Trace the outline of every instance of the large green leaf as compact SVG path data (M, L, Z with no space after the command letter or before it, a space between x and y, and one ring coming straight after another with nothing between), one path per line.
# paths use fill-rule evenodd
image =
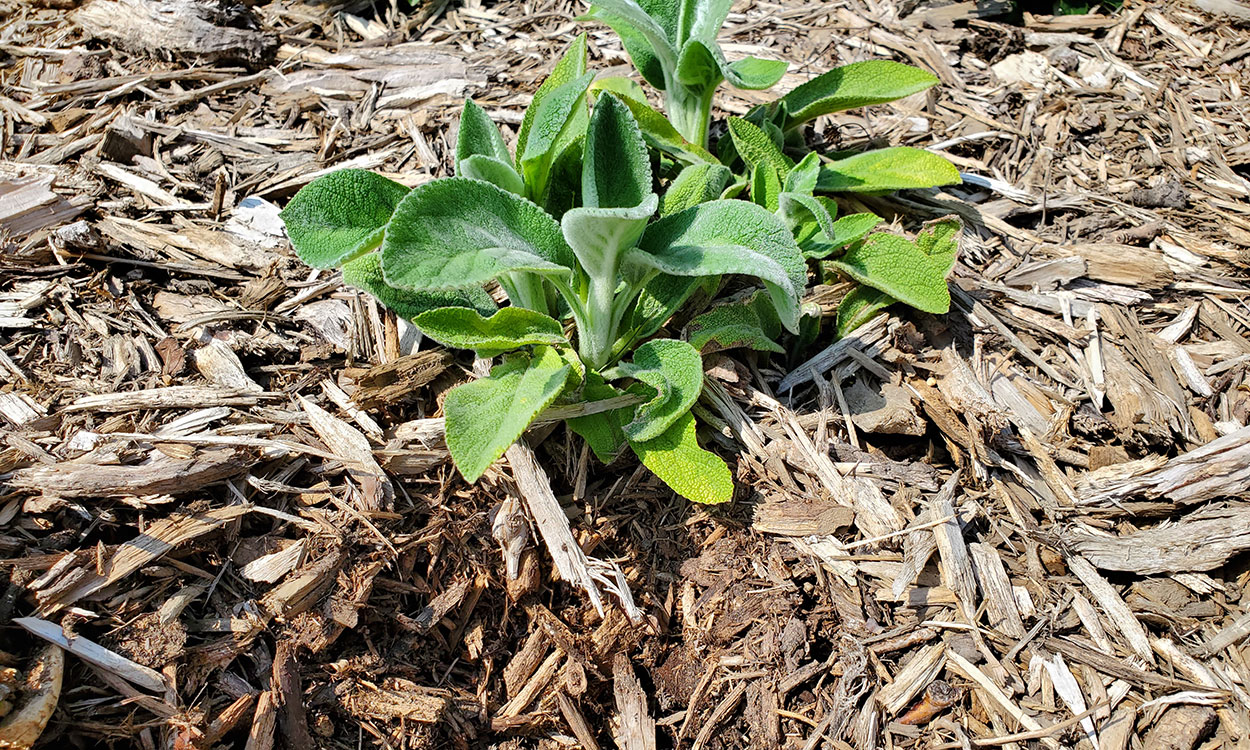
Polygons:
M872 319L883 310L897 301L886 293L871 287L860 285L851 290L840 302L837 311L837 327L836 334L839 339L844 337Z
M525 113L518 131L516 162L517 169L521 169L522 156L540 106L553 92L568 83L586 74L587 70L587 51L586 34L577 37L557 63L551 74L544 81L535 92L530 104Z
M953 215L927 223L916 238L916 244L933 263L937 271L945 277L951 273L957 259L959 247L958 240L962 227L962 222Z
M673 214L703 203L718 199L733 177L732 172L721 164L699 163L687 166L674 179L661 199L660 212L662 216Z
M795 88L781 99L786 111L785 129L789 129L822 115L896 100L926 89L938 83L938 79L930 73L917 68L886 60L872 60L851 64L833 69Z
M428 337L449 347L479 351L496 352L510 351L524 346L537 345L569 345L559 322L545 314L519 307L504 307L489 317L484 317L473 310L460 307L444 307L419 314L412 321Z
M476 155L490 157L506 164L511 163L512 157L498 128L481 107L471 100L466 98L459 123L455 156L457 173L459 176L460 165L463 160Z
M662 435L647 441L629 443L642 463L674 491L692 501L707 504L723 503L732 500L734 488L732 475L727 465L716 455L701 448L698 444L694 417L686 411Z
M331 268L376 248L381 241L383 231L400 201L410 191L407 187L376 174L364 170L344 169L317 178L300 190L280 213L292 243L302 261L316 268Z
M764 59L749 56L730 63L727 70L723 70L726 80L736 88L747 90L760 90L770 88L782 79L788 68L788 62Z
M669 339L656 339L644 343L635 350L631 362L624 362L602 373L605 378L611 380L631 378L648 386L654 395L646 402L637 407L633 420L623 426L623 431L630 441L645 441L657 437L664 432L683 414L687 413L700 395L703 383L702 359L698 351L687 342Z
M382 267L387 284L406 289L451 289L481 285L505 273L516 271L568 277L576 261L555 220L533 203L490 184L462 178L445 178L416 187L401 201L387 229L382 248Z
M862 284L873 287L917 309L935 314L949 312L950 297L945 275L916 244L903 237L886 233L871 234L861 241L850 246L844 255L830 264Z
M383 278L379 253L372 252L344 263L342 269L344 284L364 290L375 297L386 307L392 310L400 317L410 321L422 313L434 309L452 307L469 308L489 315L498 309L493 299L482 287L472 287L460 290L442 291L410 291L397 289L386 284Z
M489 376L460 385L449 391L444 403L447 446L454 462L467 481L474 482L520 436L534 418L563 391L570 368L551 347L537 347L532 355L514 355L492 369Z
M719 200L701 204L657 221L648 227L637 247L626 252L626 260L674 276L710 276L728 274L743 274L757 277L763 281L785 326L792 331L797 330L799 312L798 299L806 284L806 264L790 232L778 218L760 206L738 200Z
M758 307L752 302L734 302L720 305L694 318L686 327L689 343L704 355L732 348L748 348L760 351L784 353L784 349L771 338L777 334L770 334L760 316Z
M847 158L825 163L821 168L817 189L822 192L886 192L903 189L916 189L961 183L961 179L957 168L945 158L931 152L908 147L893 147L861 153Z
M603 92L596 101L586 137L582 179L583 206L594 208L631 208L639 206L652 192L652 177L649 155L638 124L627 105L611 93Z

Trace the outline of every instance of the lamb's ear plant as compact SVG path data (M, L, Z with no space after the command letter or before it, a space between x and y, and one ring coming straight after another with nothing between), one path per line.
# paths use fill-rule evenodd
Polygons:
M475 481L550 404L614 401L610 411L589 410L568 423L603 461L612 461L627 445L651 471L680 494L699 502L722 502L732 498L733 484L727 464L699 446L691 410L703 386L700 350L687 341L652 337L697 289L714 287L723 275L752 276L763 288L753 310L776 328L797 331L807 268L791 229L765 208L739 200L679 200L657 195L643 133L629 105L608 91L599 93L591 115L586 112L584 76L575 65L527 111L519 138L521 158L510 157L502 137L480 108L467 103L457 148L457 176L428 182L409 191L382 177L359 171L340 171L314 181L298 193L282 213L294 246L304 261L322 268L336 267L437 342L500 359L488 376L455 387L445 399L446 439L453 461L467 480ZM555 172L576 163L578 178L553 205ZM494 280L506 292L510 305L493 311L482 288Z

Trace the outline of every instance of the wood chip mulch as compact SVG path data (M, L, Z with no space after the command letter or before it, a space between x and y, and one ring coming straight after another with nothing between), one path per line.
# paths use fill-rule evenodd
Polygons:
M629 62L610 32L572 20L584 6L564 1L315 4L281 0L248 7L188 0L0 0L0 746L188 748L836 748L1236 748L1250 745L1250 277L1250 10L1233 0L1128 3L1113 15L1008 17L1008 2L920 3L870 0L735 4L726 51L795 60L779 91L841 63L889 56L936 72L943 86L892 105L825 118L815 135L832 150L884 144L922 146L949 156L968 177L957 188L839 199L844 211L873 210L906 230L953 212L968 224L946 317L899 311L793 359L732 354L709 361L704 440L733 463L740 491L731 507L698 507L675 497L630 459L603 468L560 427L540 426L529 438L586 555L618 565L640 614L634 622L611 600L601 617L581 591L559 580L528 522L507 462L470 487L453 472L436 425L442 393L470 376L472 360L422 342L388 311L295 260L276 213L299 187L332 169L360 166L413 185L446 173L460 101L469 94L513 132L532 93L565 45L586 29L598 69L627 75ZM742 113L773 93L732 92L721 113ZM812 296L832 314L843 288L818 286Z

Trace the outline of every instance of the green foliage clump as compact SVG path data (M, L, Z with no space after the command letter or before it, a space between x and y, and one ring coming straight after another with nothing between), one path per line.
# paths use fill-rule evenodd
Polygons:
M498 360L488 376L453 388L444 403L448 449L463 477L474 482L550 405L584 403L593 406L567 423L604 463L628 450L672 489L697 503L725 502L734 494L731 473L724 461L699 445L692 409L703 390L703 354L739 347L783 354L782 336L815 330L801 303L812 262L860 283L837 311L840 336L897 301L937 314L950 307L945 279L954 263L959 222L947 219L930 225L914 240L876 230L882 219L869 213L838 217L830 191L877 192L955 182L959 174L942 158L916 149L884 149L832 160L803 148L803 127L818 116L895 99L930 87L936 80L922 71L893 63L859 63L826 73L742 118L732 118L714 156L707 148L712 95L722 81L741 88L767 88L782 78L786 64L750 58L728 63L715 38L730 8L727 0L595 0L587 17L606 22L618 32L644 80L663 92L667 116L649 105L639 85L625 79L596 79L588 69L585 37L577 39L536 92L519 127L514 151L481 107L466 100L455 147L455 174L410 189L373 173L345 169L312 181L281 213L299 257L317 268L342 268L345 281L372 294L436 342ZM708 306L729 277L745 278L755 288ZM656 337L676 314L689 310L684 338ZM510 303L499 308L486 287L498 283ZM613 408L598 412L592 404L611 399Z

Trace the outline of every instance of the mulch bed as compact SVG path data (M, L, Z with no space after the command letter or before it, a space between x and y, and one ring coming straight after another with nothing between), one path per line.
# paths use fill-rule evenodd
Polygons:
M564 2L315 5L283 0L250 8L184 0L93 0L84 4L0 0L0 717L0 740L30 746L11 726L24 709L51 716L38 747L725 748L1236 748L1250 743L1250 502L1250 278L1250 10L1229 0L1130 4L1113 15L1006 17L1006 2L737 3L726 32L728 52L794 60L781 91L841 63L887 56L934 71L944 85L896 104L825 118L814 135L832 149L908 144L943 152L969 176L963 186L879 197L839 197L844 211L872 210L909 230L953 212L967 224L946 317L896 310L834 345L829 333L795 357L729 354L708 361L704 441L732 462L740 492L729 507L698 507L676 497L630 458L604 468L563 427L539 426L527 437L583 551L634 603L626 608L604 588L601 613L582 589L561 580L527 517L527 481L504 460L471 487L450 466L437 420L442 393L471 376L472 360L429 344L382 307L295 260L275 213L298 188L333 168L368 167L410 185L446 174L460 103L468 95L514 131L532 92L565 45L586 29L597 69L625 75L629 63L611 33L573 20L583 6ZM732 92L722 113L741 114L773 93ZM831 315L845 287L833 283L811 293Z

